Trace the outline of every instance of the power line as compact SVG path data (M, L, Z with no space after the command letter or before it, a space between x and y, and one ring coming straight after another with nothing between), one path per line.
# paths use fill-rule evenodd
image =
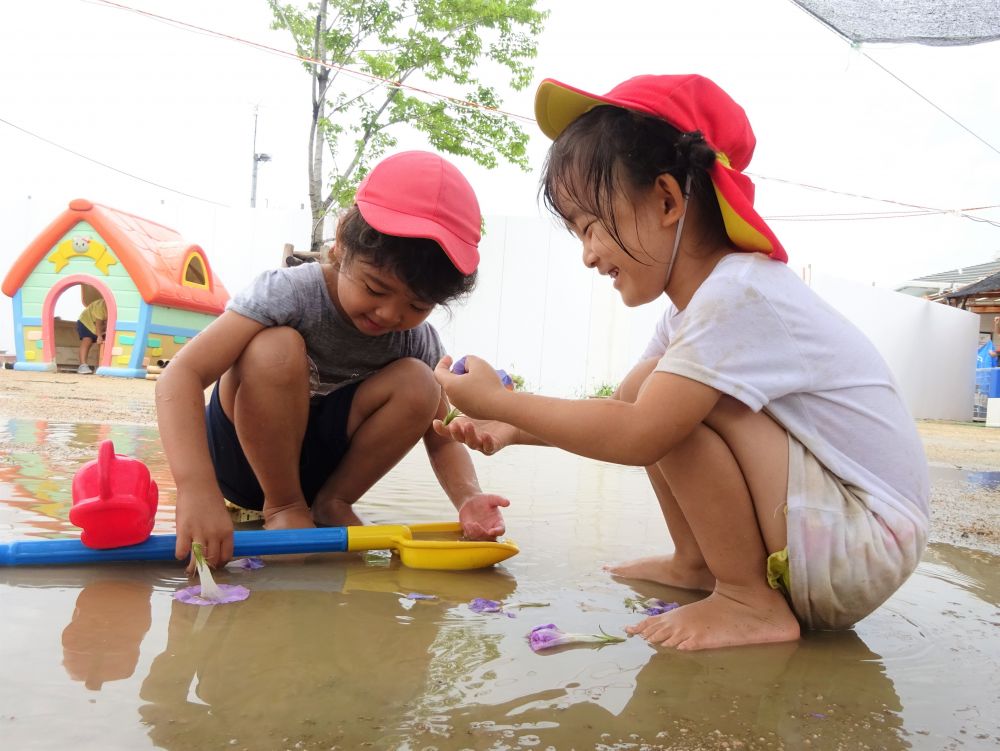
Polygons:
M116 9L142 15L161 22L257 48L266 52L334 70L358 78L373 81L393 87L423 94L446 101L457 107L479 110L498 115L534 123L534 118L507 111L425 89L387 78L341 66L318 59L276 48L265 44L139 9L109 0L91 0Z
M488 113L534 123L535 118L483 105L349 68L273 47L247 39L139 9L111 0L88 0L118 10L133 13L176 28L249 46L271 54L325 67L352 77L415 92L446 101L454 106L478 110ZM981 217L970 216L968 212L999 208L995 205L961 209L942 209L836 190L785 179L766 176L747 172L749 176L827 193L892 204L916 210L911 212L859 212L855 214L812 214L777 216L771 218L786 221L837 221L885 218L905 218L938 214L955 214L964 218L1000 227L1000 222ZM111 170L140 181L185 196L221 206L227 205L177 190L135 175L79 153L0 118L1 122L58 148ZM998 154L1000 151L918 91L880 64L863 50L858 50L867 58L918 96ZM857 48L848 38L834 29L833 31Z
M229 208L229 205L182 191L142 177L118 168L69 148L0 117L0 122L23 133L75 156L130 178L170 192L207 203Z
M954 214L970 220L986 223L1000 227L1000 222L981 217L969 216L970 212L996 209L1000 208L999 204L953 209L931 207L857 193L847 192L780 178L770 177L753 173L747 172L748 176L756 179L777 182L811 190L865 200L886 203L914 210L910 212L899 211L895 212L885 212L885 218L904 218L908 216L916 216L936 214ZM859 219L878 218L878 212L855 212ZM848 214L824 213L796 216L832 217L844 216Z

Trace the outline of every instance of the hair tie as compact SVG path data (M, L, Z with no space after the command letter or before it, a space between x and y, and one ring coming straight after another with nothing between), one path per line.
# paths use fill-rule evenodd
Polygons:
M681 165L685 170L695 166L706 170L714 163L716 156L714 150L707 142L701 131L695 131L680 133L675 148Z

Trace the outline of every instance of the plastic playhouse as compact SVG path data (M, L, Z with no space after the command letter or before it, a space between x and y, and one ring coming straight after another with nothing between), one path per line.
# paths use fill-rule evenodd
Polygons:
M98 375L144 378L223 312L230 295L215 275L202 248L185 242L177 232L154 222L83 199L77 199L22 251L3 281L2 291L12 299L15 345L14 370L54 371L78 365L76 323L55 316L56 302L68 290L79 286L83 305L103 297L108 311L106 343L92 350Z

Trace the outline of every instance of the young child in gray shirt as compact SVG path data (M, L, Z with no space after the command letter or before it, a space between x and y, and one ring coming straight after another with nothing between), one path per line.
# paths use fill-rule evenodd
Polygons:
M503 497L482 493L466 446L434 432L431 421L445 417L448 404L431 371L445 353L437 333L427 319L434 308L469 293L475 284L481 219L475 193L458 169L435 154L410 150L380 161L358 188L355 204L340 219L330 262L266 271L227 305L226 311L178 354L156 383L158 420L166 454L177 486L177 558L187 558L192 542L201 542L211 564L221 565L232 557L232 525L223 498L243 507L262 510L266 529L361 524L352 505L422 438L436 476L458 512L465 536L489 539L505 532L500 508L510 503ZM216 383L207 407L202 393Z

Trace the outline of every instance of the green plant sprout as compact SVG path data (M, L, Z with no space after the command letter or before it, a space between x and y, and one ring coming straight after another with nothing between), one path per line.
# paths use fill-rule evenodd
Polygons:
M596 397L607 398L613 396L617 388L616 384L602 383L590 396Z

